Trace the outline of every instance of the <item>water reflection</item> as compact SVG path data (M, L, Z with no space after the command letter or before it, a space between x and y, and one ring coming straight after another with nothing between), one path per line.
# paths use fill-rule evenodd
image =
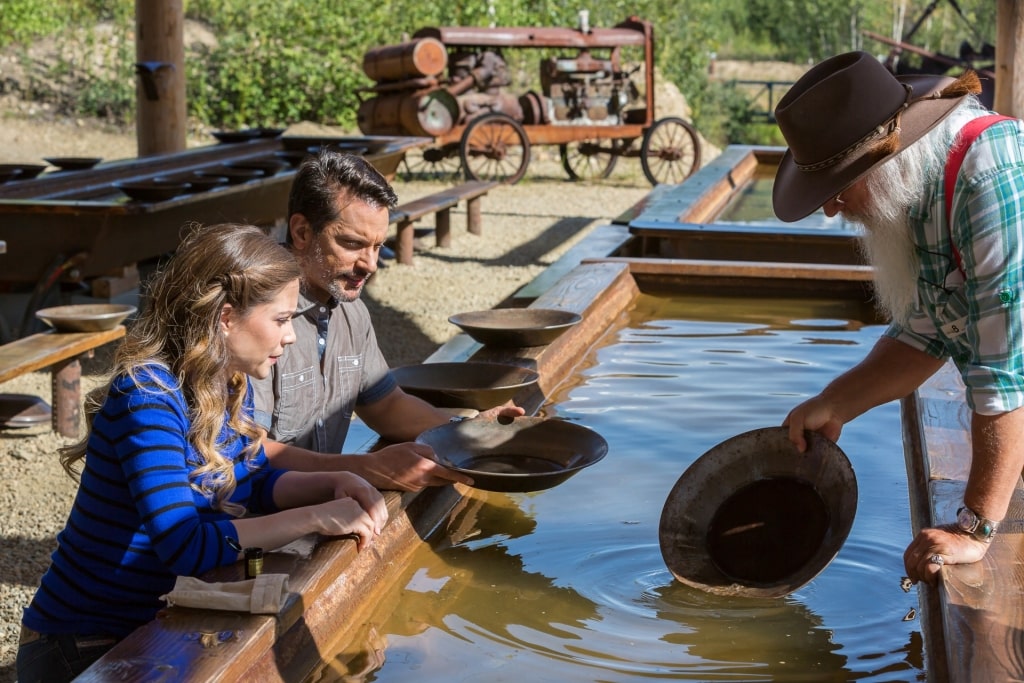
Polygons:
M741 224L739 225L758 224L785 225L787 229L800 229L845 232L856 232L861 229L858 224L845 220L841 214L831 217L825 215L823 211L819 210L796 222L782 224L776 217L772 204L772 191L774 180L774 168L770 174L764 173L753 178L735 193L727 205L715 218L715 225Z
M858 515L846 544L832 564L809 584L782 600L712 597L675 581L663 562L658 544L658 522L667 493L688 465L710 447L739 432L780 423L787 410L864 355L881 328L842 316L824 302L780 302L780 308L741 301L666 300L641 296L629 325L606 345L591 352L577 376L553 397L544 414L580 422L600 432L609 442L608 457L555 488L531 494L474 493L463 500L445 528L413 554L403 577L366 622L364 650L338 654L316 680L348 680L340 672L362 671L366 681L645 681L654 680L916 681L924 679L922 645L917 621L902 621L917 597L901 591L902 551L910 536L897 403L881 406L846 427L841 442L858 476Z

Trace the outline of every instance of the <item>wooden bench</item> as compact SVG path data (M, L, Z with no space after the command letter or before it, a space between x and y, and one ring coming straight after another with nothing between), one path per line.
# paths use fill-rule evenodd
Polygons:
M39 333L0 345L0 384L26 373L51 367L52 428L63 436L74 438L79 436L81 417L81 371L80 358L92 356L96 348L123 337L126 331L124 325L105 331L64 333L50 332Z
M436 244L440 247L449 247L451 242L450 225L450 212L460 201L467 200L467 231L476 235L481 235L481 212L480 201L483 195L501 183L494 181L470 181L460 185L442 190L398 206L390 215L390 223L397 223L397 261L401 264L411 265L413 261L414 223L429 214L436 214Z

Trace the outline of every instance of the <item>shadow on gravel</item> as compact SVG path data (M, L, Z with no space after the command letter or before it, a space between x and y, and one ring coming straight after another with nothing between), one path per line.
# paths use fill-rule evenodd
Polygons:
M381 351L391 367L421 362L437 349L437 343L424 334L412 319L375 299L371 288L366 288L360 298L368 308Z
M558 246L574 237L594 222L596 218L586 217L564 217L555 222L549 227L533 239L518 246L495 261L495 265L509 265L532 264L538 262L542 256Z
M376 332L379 347L392 367L421 362L437 349L437 343L423 333L414 320L375 298L372 286L364 289L361 299L368 308ZM538 264L546 254L584 230L596 220L589 217L564 217L556 221L532 239L516 246L498 257L487 261L486 266L497 268ZM454 255L443 250L431 249L428 258L439 263L458 264L478 261L471 257ZM432 239L424 230L417 235L429 243ZM385 267L400 267L392 260L388 260ZM428 257L425 253L417 258ZM529 282L521 282L524 287Z
M5 584L34 588L38 585L43 572L48 568L51 555L57 546L57 540L55 536L44 538L34 538L17 535L0 537L0 551L6 559L0 560L0 573Z

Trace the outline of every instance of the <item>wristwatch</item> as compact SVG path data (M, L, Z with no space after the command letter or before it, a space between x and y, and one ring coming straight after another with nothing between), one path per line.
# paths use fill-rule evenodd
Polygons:
M959 529L979 541L986 543L990 543L996 534L999 523L980 516L968 507L963 505L957 512L956 524Z

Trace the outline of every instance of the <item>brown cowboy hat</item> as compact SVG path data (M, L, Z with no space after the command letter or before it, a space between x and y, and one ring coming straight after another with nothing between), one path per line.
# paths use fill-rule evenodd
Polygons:
M954 110L977 85L977 77L972 73L961 79L929 75L895 76L867 52L849 52L825 60L804 74L779 102L775 110L776 120L789 146L779 166L773 186L773 207L780 220L790 222L806 217L878 165L918 140Z

